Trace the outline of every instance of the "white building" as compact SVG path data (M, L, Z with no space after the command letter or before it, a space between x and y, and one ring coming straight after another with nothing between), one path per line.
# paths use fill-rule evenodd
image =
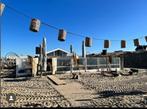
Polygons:
M47 52L47 56L50 57L65 57L70 55L71 54L67 51L60 48L58 48Z

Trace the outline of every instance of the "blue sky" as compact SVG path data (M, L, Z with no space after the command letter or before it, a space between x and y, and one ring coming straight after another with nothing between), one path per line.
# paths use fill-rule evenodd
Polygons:
M59 28L63 28L68 31L70 31L92 37L95 37L101 39L111 39L116 40L127 39L127 48L123 49L120 48L120 41L111 41L111 46L107 51L126 50L134 50L135 48L133 44L133 40L132 39L140 37L147 35L147 0L0 0L4 3L28 15L55 26ZM16 13L9 9L10 8L5 7L2 18L2 29L1 27L2 35L2 55L4 56L6 53L11 51L16 53L19 55L24 55L28 54L33 55L35 54L35 47L39 45L42 41L42 37L46 36L47 40L47 47L49 51L56 48L61 48L69 51L70 44L72 44L75 52L81 55L81 44L84 38L68 34L65 42L58 42L58 31L47 27L41 24L40 32L36 33L29 31L29 27L31 19L26 18ZM87 52L90 53L97 52L97 53L101 52L104 48L103 47L103 40L93 40L93 44L91 48L87 48ZM140 39L140 44L147 44L144 39Z

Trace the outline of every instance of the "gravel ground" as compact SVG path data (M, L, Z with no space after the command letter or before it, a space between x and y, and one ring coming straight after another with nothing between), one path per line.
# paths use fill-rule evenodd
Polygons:
M84 88L85 90L89 90L93 91L94 89L96 97L94 99L92 96L89 102L90 105L88 107L92 106L93 107L141 107L146 108L147 106L147 96L145 99L144 95L147 95L147 73L140 73L136 75L128 76L108 77L103 76L97 73L82 73L79 79L71 79L73 75L69 74L61 74L55 75L58 77L63 80L68 84L72 82L75 82L81 84ZM1 79L1 107L71 107L71 103L63 96L65 95L60 94L59 91L52 86L46 76L41 78L34 77L25 81L26 80L20 81L4 81L4 78ZM9 104L6 100L6 95L9 93L13 93L16 95L16 99L15 103L13 103ZM81 94L82 95L81 99L87 95ZM82 104L86 106L89 104ZM79 93L78 96L80 96Z
M66 99L56 90L48 83L48 79L45 77L41 77L43 78L33 78L29 80L25 81L10 81L12 82L4 81L2 78L1 83L1 93L2 91L1 100L1 107L68 107L70 106L70 102ZM15 103L8 103L6 100L6 95L9 93L14 93L16 95L16 99Z
M71 80L72 76L71 74L61 74L56 76L60 78L61 79L63 79L67 81L67 82L71 82L75 81L78 82L83 85L85 89L94 90L95 90L98 96L99 97L91 99L91 101L95 106L96 107L147 107L146 98L143 96L147 94L147 72L145 73L140 73L136 75L128 76L109 77L105 77L97 73L85 74L82 73L80 76L80 79L72 79Z

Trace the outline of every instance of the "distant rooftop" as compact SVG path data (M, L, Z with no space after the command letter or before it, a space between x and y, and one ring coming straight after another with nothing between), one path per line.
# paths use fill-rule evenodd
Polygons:
M62 51L68 54L69 54L69 52L60 48L57 48L52 50L47 52L47 54L50 53L54 52L60 50L58 51Z

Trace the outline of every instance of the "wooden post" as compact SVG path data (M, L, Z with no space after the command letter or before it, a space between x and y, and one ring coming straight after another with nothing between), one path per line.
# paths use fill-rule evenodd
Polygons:
M120 69L123 70L124 68L124 55L121 55L120 58Z
M57 58L52 58L52 74L54 75L56 73L57 69Z
M107 72L108 70L108 60L106 55L106 62Z
M38 62L38 58L33 58L32 56L32 72L33 76L36 76L37 74L37 68Z
M97 56L97 68L99 72L99 58Z
M84 62L85 72L87 71L87 63L86 52L85 41L82 41L82 57L84 58Z
M71 60L70 69L71 73L73 73L73 56L71 56Z
M73 73L73 48L71 44L70 46L70 54L71 52L70 61L70 72Z
M87 58L83 59L85 60L85 73L87 70Z
M43 72L42 71L42 44L40 44L40 52L39 61L40 69L39 69L41 74L40 75L41 77Z
M70 53L73 53L73 48L71 44L70 47Z

